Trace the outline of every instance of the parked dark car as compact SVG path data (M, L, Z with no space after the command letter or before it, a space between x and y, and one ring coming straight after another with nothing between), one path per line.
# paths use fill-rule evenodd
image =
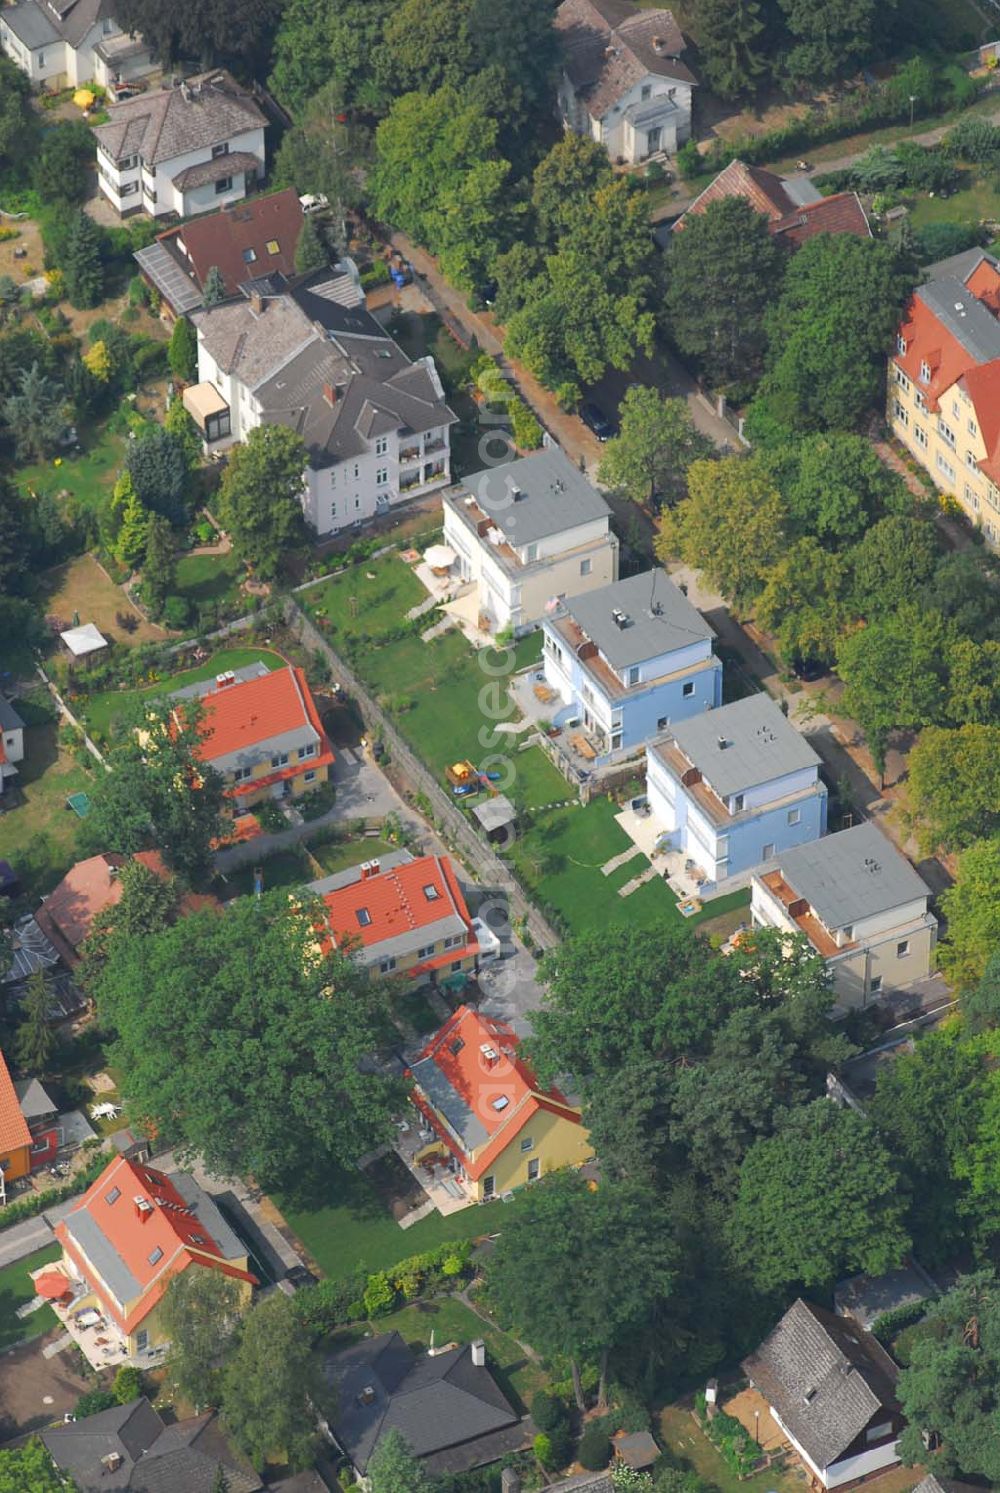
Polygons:
M806 659L796 659L793 664L793 673L800 679L806 682L813 682L826 676L830 670L827 665L813 658Z
M614 422L592 401L586 401L580 405L579 412L581 418L585 424L595 435L599 441L605 442L615 436L617 428Z

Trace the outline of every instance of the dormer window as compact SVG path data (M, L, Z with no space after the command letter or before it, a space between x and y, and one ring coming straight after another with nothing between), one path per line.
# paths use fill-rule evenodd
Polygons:
M897 334L897 351L899 355L904 355L906 351L906 340L902 334Z
M931 369L929 364L926 360L922 360L920 366L920 371L919 375L921 383L929 384L931 377Z

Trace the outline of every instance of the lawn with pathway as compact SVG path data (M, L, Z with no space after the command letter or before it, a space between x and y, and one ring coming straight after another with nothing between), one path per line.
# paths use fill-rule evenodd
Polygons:
M50 1306L46 1305L23 1317L17 1317L17 1309L31 1301L36 1293L28 1273L61 1258L63 1249L57 1244L52 1244L0 1270L0 1352L5 1352L20 1343L42 1335L58 1325L58 1319Z
M297 594L299 602L317 624L335 650L347 653L362 640L378 640L404 624L407 612L427 598L428 593L411 568L394 552L352 566L340 574Z
M93 555L86 554L44 573L40 578L40 599L47 614L60 619L68 628L77 614L82 623L93 622L105 636L125 646L165 641L168 635L162 627L147 621L129 601L120 587L114 583ZM137 624L132 631L127 631L118 620L119 615L131 616Z
M256 647L221 648L202 664L173 675L157 678L144 688L120 689L98 691L90 695L76 707L90 729L105 739L110 736L112 728L134 701L159 697L191 684L211 679L223 672L239 669L260 661L271 670L285 667L288 661L272 649Z

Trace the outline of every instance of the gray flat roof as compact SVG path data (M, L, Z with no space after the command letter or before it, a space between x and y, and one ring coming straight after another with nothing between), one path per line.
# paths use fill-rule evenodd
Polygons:
M672 734L678 746L707 779L720 796L726 797L806 767L819 767L820 758L785 716L776 702L767 693L760 693L701 714L672 728Z
M714 637L714 630L662 569L654 569L568 600L565 609L615 669L621 669ZM616 609L627 617L627 625L619 626L612 615Z
M984 259L996 268L1000 268L1000 261L981 248L973 248L948 257L926 267L924 273L926 280L931 281L949 277L957 278L964 283Z
M217 688L217 674L208 678L191 684L171 692L170 699L203 698ZM233 671L235 682L239 684L255 679L264 677L270 672L264 663L258 661Z
M474 496L482 509L514 548L532 543L596 519L609 517L610 508L588 480L558 447L551 447L506 464L482 470L464 479L461 486ZM512 500L514 492L521 494L516 501Z
M916 294L961 344L966 351L980 362L987 362L1000 357L1000 322L960 279L953 276L946 276L918 287Z
M773 863L793 891L808 902L827 928L836 930L931 894L928 887L909 862L873 823L867 822L783 852Z
M116 1249L109 1241L97 1221L83 1208L69 1214L64 1221L67 1232L121 1306L138 1297L141 1286Z
M307 890L321 896L354 884L361 880L360 863L307 884ZM398 851L371 857L378 860L382 872L412 861L413 857L409 851L403 849Z

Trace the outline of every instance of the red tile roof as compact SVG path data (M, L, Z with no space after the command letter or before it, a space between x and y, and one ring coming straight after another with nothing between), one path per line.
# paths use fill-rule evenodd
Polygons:
M0 1154L6 1155L17 1150L31 1145L32 1137L2 1053L0 1051Z
M372 947L401 936L428 929L446 917L457 917L465 926L469 940L464 950L457 948L447 953L449 961L478 950L472 934L472 922L450 858L446 856L427 855L366 876L358 866L356 881L322 895L336 943Z
M539 1110L549 1111L573 1123L582 1124L581 1115L557 1089L540 1090L534 1071L517 1053L518 1037L508 1025L486 1017L463 1005L426 1045L416 1063L431 1060L442 1077L487 1133L488 1141L475 1157L458 1144L452 1132L440 1123L434 1105L418 1085L412 1097L444 1143L457 1156L470 1178L478 1180ZM508 1100L498 1110L496 1100Z
M198 698L203 712L200 728L201 741L200 758L209 761L266 742L282 734L310 724L322 733L317 711L302 670L289 665L258 677L217 686Z
M294 257L303 222L303 213L296 190L289 188L271 194L235 203L218 213L199 218L158 236L181 264L192 268L199 287L203 287L210 268L217 265L223 277L227 294L233 295L248 278L278 271L290 276L295 270ZM278 254L269 252L268 244L277 242ZM252 251L255 257L249 263L244 257L244 251Z
M849 190L797 208L786 217L771 223L770 230L773 236L780 237L781 241L799 247L810 238L819 233L850 233L860 237L871 238L871 229L857 193Z
M675 231L682 229L690 214L702 214L712 202L742 196L756 211L768 217L771 234L797 247L820 232L850 233L869 238L872 232L856 192L842 192L815 202L799 205L787 190L784 180L775 173L735 160L727 165L701 193L674 225Z
M64 959L73 962L79 946L90 933L95 918L107 908L116 905L121 899L124 890L118 873L130 857L117 852L106 852L77 863L43 902L35 915L36 921ZM141 851L133 857L162 880L167 880L171 874L159 851ZM189 893L183 897L180 906L183 913L219 905L215 896Z
M55 1234L123 1330L130 1333L160 1299L171 1276L193 1264L199 1264L256 1286L256 1276L226 1262L214 1238L167 1176L154 1168L121 1156L110 1163L64 1219L55 1226ZM78 1214L87 1213L105 1241L137 1283L142 1299L129 1316L117 1308L103 1284L96 1262L83 1257L72 1236L72 1220Z

